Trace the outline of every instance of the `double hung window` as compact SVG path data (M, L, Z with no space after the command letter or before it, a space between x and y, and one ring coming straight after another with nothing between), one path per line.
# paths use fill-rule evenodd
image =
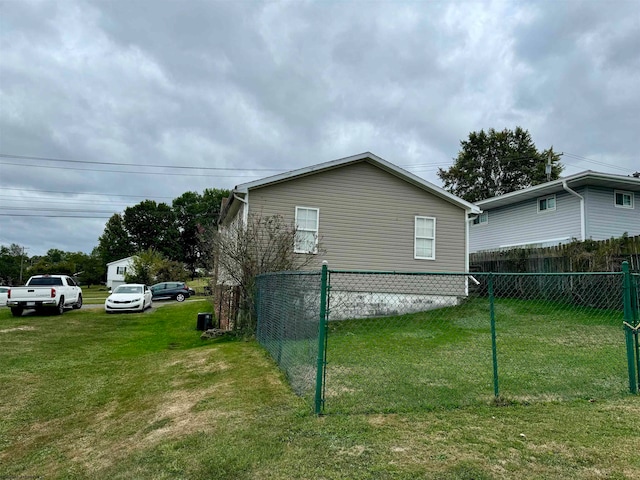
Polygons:
M432 217L416 216L415 219L415 232L414 255L415 259L420 259L435 260L435 243L436 219Z
M294 250L295 253L317 253L319 218L319 208L295 207L295 218L296 232Z

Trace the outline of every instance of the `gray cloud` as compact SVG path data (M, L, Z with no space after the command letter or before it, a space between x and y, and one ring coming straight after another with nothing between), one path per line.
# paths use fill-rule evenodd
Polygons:
M215 187L226 188L276 172L261 169L284 171L369 150L439 185L436 168L449 165L470 130L523 127L529 129L539 149L550 146L605 163L600 165L567 158L567 174L588 168L625 174L639 169L640 55L640 5L637 1L511 2L302 2L44 1L9 1L0 4L0 152L19 155L122 163L237 168L235 172L200 171L201 176L186 176L191 171L78 164L78 170L60 169L71 165L33 160L0 158L0 209L30 202L36 206L61 199L69 204L118 211L147 197L168 202L186 191ZM0 244L19 243L38 255L50 248L88 252L96 245L106 220L38 219L0 216ZM39 193L25 190L98 193L102 196ZM131 172L143 170L173 175L144 175Z

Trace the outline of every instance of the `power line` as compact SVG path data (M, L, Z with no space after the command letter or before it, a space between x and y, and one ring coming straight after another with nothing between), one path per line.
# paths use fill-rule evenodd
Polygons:
M178 169L194 169L203 170L226 171L282 171L282 169L267 169L259 168L243 169L232 167L208 167L181 165L163 165L139 163L130 164L132 163L109 162L101 161L78 160L59 158L45 157L0 153L0 157L9 158L15 158L31 160L36 160L57 162L102 165L146 167Z
M42 190L34 189L24 189L12 187L5 187L0 185L0 189L6 190L21 191L31 192L46 193L66 194L73 195L92 195L101 196L120 197L143 198L147 199L151 196L145 195L133 195L106 193L79 192L59 191ZM161 196L153 195L152 198L164 198L171 199L176 198L171 196Z
M85 209L69 208L61 208L21 207L5 207L5 210L17 211L21 211L26 210L36 212L34 211L51 212L66 212L70 213L74 212L81 213L99 213L112 214L115 212L112 210L94 210L83 208Z
M52 215L30 214L14 214L0 213L0 216L7 217L28 217L51 218L72 218L95 219L107 219L111 216L99 216L77 215Z
M69 206L72 205L84 205L88 202L79 199L55 200L59 197L38 198L26 197L21 197L4 195L0 195L0 207L5 208L13 208L9 205L13 202L23 202L27 199L30 204L45 203L48 205L56 204ZM91 205L119 205L123 206L130 205L132 202L119 202L101 201L91 200Z
M565 156L587 162L615 169L622 171L628 172L629 168L622 167L618 165L611 164L604 162L587 158L579 155L573 154L568 152L564 152Z
M27 164L7 162L0 162L0 165L8 165L26 167L32 167L54 169L72 170L82 172L118 173L131 174L157 175L170 176L186 176L191 177L196 176L201 177L224 178L249 177L254 177L258 175L217 175L198 173L187 173L163 172L136 171L116 170L94 169L84 169L72 167L45 165ZM139 165L127 165L130 166L141 166ZM189 167L194 169L200 167ZM155 167L159 169L164 167ZM205 166L201 169L207 169ZM244 169L243 171L252 171ZM234 170L232 169L223 169L226 170Z

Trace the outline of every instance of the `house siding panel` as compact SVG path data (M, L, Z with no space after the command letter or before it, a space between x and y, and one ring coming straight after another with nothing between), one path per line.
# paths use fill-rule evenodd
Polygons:
M565 243L574 239L579 239L581 235L580 203L579 199L565 192L558 192L556 196L556 211L538 212L537 199L533 199L496 209L488 210L488 224L470 225L470 253L485 250L494 250L511 246L526 244L534 244L559 239L567 239L559 243Z
M294 224L295 206L319 208L319 230L321 254L317 256L318 263L326 259L332 269L347 269L392 271L464 271L466 263L465 240L466 214L463 209L423 190L368 162L359 162L280 183L250 190L250 214L267 216L277 214L284 215L286 223ZM414 216L436 217L436 260L414 260Z
M634 195L634 209L618 208L614 206L614 190L606 188L589 186L586 190L585 196L586 208L586 237L595 240L601 240L608 239L612 237L619 237L626 232L631 236L636 235L640 235L640 193L636 192Z

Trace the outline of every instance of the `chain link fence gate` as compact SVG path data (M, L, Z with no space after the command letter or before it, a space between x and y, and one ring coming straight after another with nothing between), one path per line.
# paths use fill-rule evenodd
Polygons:
M637 381L638 278L618 273L527 274L358 272L325 270L327 295L321 295L323 285L321 273L291 273L260 276L258 283L258 338L285 372L294 390L314 404L317 413L401 412L491 403L554 401L616 397L632 389L630 363L636 365L633 376ZM623 290L626 277L632 282L636 303L629 308L631 332L623 334L621 326L625 309Z

